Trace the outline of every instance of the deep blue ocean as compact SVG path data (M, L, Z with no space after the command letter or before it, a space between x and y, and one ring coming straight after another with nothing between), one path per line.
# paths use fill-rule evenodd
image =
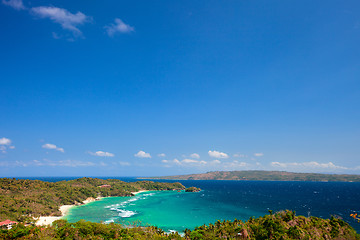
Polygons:
M268 210L278 211L287 209L296 211L296 215L313 216L324 218L329 218L333 215L341 218L360 232L360 224L350 217L350 213L360 213L360 183L330 182L298 182L290 181L286 182L276 181L229 181L195 180L176 181L170 180L154 180L165 182L180 182L187 187L193 186L200 187L203 191L197 193L183 194L171 193L147 194L132 200L125 198L111 199L112 203L117 200L122 208L118 208L116 214L110 211L102 217L83 214L87 207L95 206L112 209L106 206L107 202L93 203L96 205L83 206L70 211L69 219L73 221L83 218L97 222L110 220L121 223L125 220L132 221L145 221L149 224L157 225L165 230L173 229L180 231L184 229L214 222L218 219L225 220L241 219L245 221L252 216L257 217L268 214ZM167 207L172 219L175 213L184 218L184 222L172 223L171 227L161 222L167 217L160 211L166 211ZM63 180L76 179L67 177L42 177L38 178L27 178L53 182ZM140 180L134 178L116 178L128 182ZM156 216L149 208L157 212ZM121 202L130 203L126 206Z

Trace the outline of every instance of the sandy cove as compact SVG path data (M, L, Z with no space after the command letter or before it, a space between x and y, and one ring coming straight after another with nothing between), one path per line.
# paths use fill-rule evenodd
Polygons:
M37 219L35 224L38 226L50 225L51 224L55 221L60 219L64 217L69 211L72 207L77 206L78 205L63 205L62 207L61 205L59 209L61 213L61 216L42 216ZM85 204L101 199L99 198L95 199L93 198L88 198L82 202Z
M42 216L37 219L35 224L38 226L50 225L51 224L55 221L60 219L64 217L68 212L70 208L78 205L64 205L59 207L59 209L62 215L63 216ZM82 202L85 204L101 199L102 198L95 198L97 199L92 198L88 198ZM139 190L141 191L133 192L131 193L134 195L138 194L140 193L150 191L148 190Z
M37 220L35 224L38 226L50 225L53 222L60 219L66 215L71 207L76 206L74 205L63 205L62 207L61 205L59 209L62 215L63 216L42 216Z

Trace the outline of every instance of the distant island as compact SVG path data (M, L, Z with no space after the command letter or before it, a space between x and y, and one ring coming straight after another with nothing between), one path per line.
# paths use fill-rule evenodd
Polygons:
M180 175L159 177L151 177L145 179L152 179L175 180L240 180L263 181L308 181L331 182L360 182L360 175L334 174L307 173L299 173L280 171L262 171L253 170L249 171L215 171L199 174Z

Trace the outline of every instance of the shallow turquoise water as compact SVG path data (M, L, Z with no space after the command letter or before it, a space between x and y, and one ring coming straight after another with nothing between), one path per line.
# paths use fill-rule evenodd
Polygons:
M66 218L70 222L75 222L84 219L89 221L110 223L111 222L126 224L154 225L159 227L166 231L174 230L180 232L187 228L193 229L194 227L209 223L213 223L219 219L226 219L233 220L235 216L241 216L242 220L247 220L251 216L259 216L263 213L250 210L246 207L233 209L235 208L230 205L206 201L203 192L191 193L172 191L152 191L140 193L133 197L116 197L104 198L99 201L94 202L84 205L72 208Z
M155 191L141 193L133 197L117 197L107 198L81 206L72 208L66 218L72 223L82 219L95 222L112 222L126 224L140 223L142 225L155 225L166 231L174 230L182 233L185 228L192 228L205 224L213 223L219 220L232 220L236 218L245 221L252 216L257 217L268 214L268 210L278 211L286 209L295 210L297 215L312 216L329 218L334 215L342 218L360 232L360 224L350 217L351 213L360 213L360 183L288 182L242 181L180 181L186 186L193 186L200 187L203 191L196 193L189 193L173 191Z

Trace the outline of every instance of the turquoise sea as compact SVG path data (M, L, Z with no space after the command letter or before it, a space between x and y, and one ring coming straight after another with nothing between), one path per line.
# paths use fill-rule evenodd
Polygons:
M193 229L194 227L222 220L240 219L246 221L252 216L257 217L267 214L269 210L277 211L285 209L295 210L297 215L314 216L325 218L329 218L334 215L342 218L360 232L360 224L348 216L352 213L360 213L360 183L318 182L282 182L260 181L190 181L179 181L188 187L193 186L200 187L203 191L196 193L189 193L173 191L158 191L144 192L132 197L116 197L104 198L98 201L72 208L66 217L71 223L83 219L95 222L103 222L108 223L112 222L130 225L155 225L166 231L175 231L182 232L187 228Z
M107 198L81 206L72 208L70 212L66 218L71 222L75 222L81 219L90 220L88 221L111 223L109 222L121 223L127 225L137 224L144 225L154 225L159 227L166 231L172 230L181 232L186 228L193 228L202 224L214 222L218 219L234 219L234 215L239 216L245 219L255 215L261 215L261 213L245 208L236 208L234 209L232 205L224 204L220 207L218 203L214 202L207 202L204 199L204 193L187 193L183 191L179 192L175 191L152 191L137 194L135 197L113 197Z

